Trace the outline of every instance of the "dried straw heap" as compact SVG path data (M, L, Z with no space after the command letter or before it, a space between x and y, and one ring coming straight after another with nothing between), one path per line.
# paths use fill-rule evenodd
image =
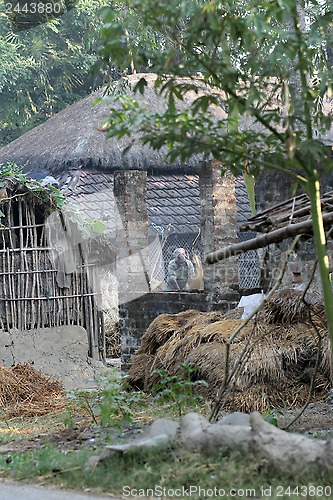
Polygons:
M64 411L66 406L65 397L65 393L62 386L58 381L45 376L40 372L27 363L20 363L11 368L0 366L0 405L2 410L2 414L7 418L37 416Z
M323 306L318 303L306 306L302 299L302 293L294 290L279 290L257 315L256 319L251 321L242 329L230 347L230 373L235 367L236 371L225 397L225 409L249 412L256 410L262 412L268 409L300 406L306 401L318 353L319 361L314 384L313 401L323 398L330 386L331 350ZM204 313L193 310L173 315L164 314L157 317L150 325L143 337L141 346L133 357L129 375L130 384L149 392L158 380L158 375L152 372L157 369L166 368L170 374L179 373L181 362L199 368L194 377L208 381L209 387L199 389L206 398L213 399L225 378L226 341L242 321L234 314L223 315L217 312Z

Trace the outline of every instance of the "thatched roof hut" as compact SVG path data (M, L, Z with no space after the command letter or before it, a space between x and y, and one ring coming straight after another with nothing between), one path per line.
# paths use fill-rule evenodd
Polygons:
M101 102L94 106L95 100L103 96L103 90L98 90L50 118L43 124L33 129L4 147L0 151L0 163L12 161L20 165L27 165L27 172L32 173L42 170L49 174L56 176L71 169L81 168L87 170L93 170L110 172L122 169L130 169L145 170L154 174L172 173L174 171L192 173L198 172L200 158L195 158L182 164L178 162L171 164L165 160L165 151L155 151L137 141L124 157L122 151L130 144L130 140L127 136L120 140L116 139L107 139L101 129L103 125L103 118L108 112L107 104ZM154 91L155 74L138 74L129 76L130 85L135 85L143 75L148 83L144 96L136 95L137 98L145 102L150 111L159 111L165 106L163 97L158 97ZM185 101L182 105L187 106L197 97L194 92L188 94ZM214 112L218 118L225 118L224 110L215 108Z
M48 119L45 123L37 127L0 149L0 163L12 161L20 165L27 165L27 172L37 172L42 170L55 176L72 169L81 168L85 170L93 170L109 172L121 169L133 169L144 170L155 175L159 174L176 172L189 173L198 173L201 157L196 157L183 163L177 161L171 164L165 159L166 150L155 151L148 146L142 145L138 139L124 157L122 151L130 144L131 139L127 137L120 139L106 139L105 135L101 130L103 123L103 117L109 112L106 103L100 102L95 105L95 101L103 95L103 88L72 105ZM128 86L122 91L131 95L131 90L140 79L144 77L147 82L144 95L135 94L136 98L146 105L150 112L164 111L165 105L165 97L155 93L154 86L156 79L156 73L128 75ZM227 112L223 108L224 94L220 91L207 86L200 79L196 80L190 79L199 87L199 93L212 93L219 98L220 105L209 109L217 120L224 120L227 116ZM255 119L248 116L240 121L240 129L252 129L263 131ZM268 83L267 90L271 108L281 109L281 104L275 97L275 86ZM182 101L177 104L180 109L189 107L198 96L195 92L189 90ZM321 138L326 145L333 145L333 126ZM333 105L332 100L326 99L324 103L324 112L328 115L332 115Z
M171 259L174 248L182 245L190 253L201 253L200 231L201 227L201 212L199 179L198 175L201 167L201 158L197 157L184 163L175 162L171 165L166 159L166 150L155 151L137 141L124 157L123 152L132 139L125 137L121 139L108 139L102 130L104 118L108 111L107 105L103 102L94 105L95 101L103 95L103 90L99 90L52 117L43 124L20 137L0 150L0 164L9 161L25 166L25 171L35 178L40 180L49 175L55 177L73 204L77 206L84 217L102 220L107 224L110 240L114 241L115 229L115 201L113 195L113 176L115 171L132 169L148 171L147 194L147 203L150 240L164 239L163 256L165 264ZM143 75L148 83L144 97L139 94L135 97L144 102L151 111L161 111L165 106L165 97L155 95L154 86L156 75L152 74L129 75L129 85L134 86ZM151 258L155 281L160 282L164 273L164 263L160 262L156 265L155 253ZM187 108L197 96L194 92L188 92L185 100L179 105ZM217 118L226 118L226 113L221 109L213 108ZM131 93L130 86L126 86L125 92ZM208 90L199 80L197 84ZM158 244L156 253L161 252Z

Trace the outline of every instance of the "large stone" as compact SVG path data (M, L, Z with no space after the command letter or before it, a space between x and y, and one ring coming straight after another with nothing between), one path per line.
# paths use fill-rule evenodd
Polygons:
M217 423L219 425L237 425L250 426L250 418L249 414L247 414L240 412L233 412L233 413L226 415L220 419Z
M138 447L142 448L163 445L179 446L190 451L206 453L213 453L223 449L233 450L241 449L243 453L250 453L272 464L283 472L292 474L301 471L315 469L319 471L333 469L333 440L325 441L314 439L298 434L285 432L266 422L259 413L255 412L249 415L235 414L229 416L228 423L211 423L202 415L195 413L190 413L182 417L179 423L168 419L160 419L152 423L150 427L140 436L126 444L107 446L100 456L95 457L87 464L90 468L115 453L123 453Z

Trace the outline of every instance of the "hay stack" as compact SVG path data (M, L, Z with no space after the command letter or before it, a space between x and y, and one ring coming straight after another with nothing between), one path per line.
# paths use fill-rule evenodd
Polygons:
M189 310L174 315L168 314L159 315L149 326L142 338L141 345L137 352L132 358L132 362L128 374L131 385L146 390L150 390L153 385L157 382L156 376L152 374L153 371L162 368L166 368L167 364L164 358L163 349L170 349L169 358L172 357L172 349L176 348L180 345L181 352L181 341L186 332L192 332L193 329L197 329L201 325L210 325L223 318L222 314L217 312L203 313L196 310ZM196 342L194 337L191 342Z
M193 326L192 329L180 333L175 337L170 339L162 346L157 350L157 356L163 361L163 365L169 369L176 367L186 359L189 353L199 346L206 344L210 345L213 342L219 342L222 346L235 329L240 325L241 321L239 320L223 320L209 325L203 324L197 326ZM249 333L252 327L251 323L242 332L243 336Z
M20 363L11 368L0 366L0 403L2 410L7 418L27 416L36 416L63 411L66 405L63 399L65 394L61 384L57 381L45 376L40 372L27 363Z
M113 317L110 317L107 313L105 316L104 329L105 327L105 340L106 358L116 358L120 357L121 353L120 345L121 341L120 330L118 321L114 321Z
M308 321L310 314L316 319L321 328L326 328L324 307L321 303L315 302L308 305L303 301L303 292L298 290L288 289L281 289L273 294L269 302L266 303L258 314L258 318L261 322L278 325L287 325L301 321Z
M277 407L302 405L307 398L317 356L319 336L321 337L320 358L313 399L321 398L329 391L331 352L329 338L321 304L312 304L309 309L302 299L301 292L290 290L282 290L274 295L272 299L257 316L256 322L251 320L235 339L229 351L230 370L236 370L232 383L225 396L225 407L235 410L246 411L263 411ZM158 380L157 375L152 373L157 368L167 368L170 374L179 373L179 367L182 362L199 368L193 377L207 381L209 388L197 387L206 398L214 398L224 379L226 356L226 341L241 322L239 319L231 319L219 313L204 313L197 311L189 311L174 315L162 315L155 319L143 337L141 347L133 358L129 375L131 383L149 392ZM314 321L316 328L310 323L310 316Z
M189 310L175 314L163 314L158 316L149 326L142 338L141 345L136 354L156 354L156 353L160 347L170 340L183 336L185 332L192 331L193 328L212 323L224 317L222 314L217 312L204 313L196 310Z
M197 348L190 352L184 361L187 364L198 367L198 371L195 375L197 380L205 380L208 384L208 388L200 388L200 392L203 396L214 399L224 379L224 371L226 356L226 344L219 342L212 342L200 345ZM241 350L237 344L236 344L231 347L230 354L230 363L233 365L240 354Z
M153 370L152 366L156 360L156 356L151 355L142 353L144 354L136 354L135 359L129 370L128 375L129 376L131 385L141 390L147 390L148 382L150 375Z

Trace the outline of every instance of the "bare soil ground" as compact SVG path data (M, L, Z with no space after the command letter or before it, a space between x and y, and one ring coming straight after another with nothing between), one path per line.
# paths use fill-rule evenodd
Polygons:
M77 449L83 446L92 447L105 444L106 438L115 442L122 442L127 441L141 432L147 424L142 425L131 425L121 431L117 429L111 428L105 431L102 436L99 428L79 427L72 429L52 432L35 437L11 442L6 444L0 444L0 454L15 453L17 452L22 453L42 448L47 443L53 444L64 449ZM328 398L327 400L314 403L310 403L300 417L290 426L289 431L306 433L306 435L322 439L333 439L333 399ZM301 408L294 410L281 410L277 416L279 428L284 428L301 412Z
M309 404L297 421L290 426L289 430L295 432L303 432L314 437L318 437L324 439L333 438L333 399L327 399L327 400ZM278 415L278 425L283 428L289 424L294 417L300 413L301 409L300 408L295 410L287 410L282 412L282 415Z
M105 429L102 434L100 428L92 427L79 427L42 434L36 437L22 439L4 444L0 444L0 454L19 453L24 453L43 448L46 443L61 447L62 450L75 450L85 446L92 448L106 444L106 441L119 442L123 442L129 440L135 435L141 432L145 426L141 426L131 425L121 431L115 428Z

